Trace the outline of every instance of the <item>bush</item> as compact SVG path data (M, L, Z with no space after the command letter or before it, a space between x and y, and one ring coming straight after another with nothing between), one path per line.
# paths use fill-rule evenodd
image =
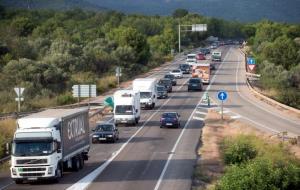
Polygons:
M58 105L62 105L71 104L76 102L76 100L72 95L67 93L68 94L64 94L57 96L56 100Z
M115 88L117 85L117 80L115 76L111 75L112 76L107 76L102 78L98 80L97 85L97 91L101 93L102 93L112 88Z
M240 164L252 159L256 157L257 153L257 151L251 141L252 136L250 136L241 135L234 138L229 138L225 139L223 143L224 147L224 158L225 164Z
M235 165L231 166L216 186L216 190L241 190L239 189L248 190L266 190L275 189L288 190L299 189L300 183L300 169L297 165L292 162L278 162L274 163L268 159L254 159L248 163L239 165Z

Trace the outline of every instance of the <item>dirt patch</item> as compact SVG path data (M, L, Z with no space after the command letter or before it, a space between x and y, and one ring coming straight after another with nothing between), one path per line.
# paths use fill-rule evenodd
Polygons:
M225 137L232 137L236 136L240 134L248 134L256 136L261 138L267 143L282 143L282 138L259 130L250 125L241 122L236 120L231 119L227 116L224 117L224 120L221 120L221 115L215 111L211 110L210 109L205 120L205 125L202 131L202 137L200 137L201 145L198 151L199 159L198 159L193 178L192 190L212 189L217 180L222 176L225 170L225 165L223 161L221 150L221 143ZM287 145L288 150L292 153L300 160L300 146L291 144L290 141L285 139L283 143Z

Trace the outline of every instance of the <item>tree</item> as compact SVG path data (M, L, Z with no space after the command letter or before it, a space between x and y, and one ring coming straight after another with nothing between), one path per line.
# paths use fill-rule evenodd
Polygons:
M17 34L15 35L22 36L28 36L33 31L34 27L35 27L33 23L29 18L25 17L18 17L14 19L11 24L11 29Z
M189 13L188 10L184 9L176 9L172 14L173 17L176 18L181 18L185 16Z

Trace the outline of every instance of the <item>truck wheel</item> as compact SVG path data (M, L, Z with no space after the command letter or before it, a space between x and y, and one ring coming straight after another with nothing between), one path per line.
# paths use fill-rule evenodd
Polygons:
M84 160L81 154L79 157L78 155L79 163L80 161L79 169L82 169L84 165Z
M20 179L16 179L15 182L17 184L22 184L23 182L24 181Z
M72 161L72 169L77 172L78 170L79 172L80 166L80 161L78 157L77 156L73 158Z
M59 165L58 165L56 170L55 173L55 177L54 182L57 183L59 182L60 178L62 178L63 174L62 167Z

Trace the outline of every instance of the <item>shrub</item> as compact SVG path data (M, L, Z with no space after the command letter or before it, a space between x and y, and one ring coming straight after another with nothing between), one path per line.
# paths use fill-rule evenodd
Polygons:
M102 93L110 89L111 88L115 88L117 85L117 81L115 76L111 75L112 76L107 76L102 78L98 80L97 85L97 91L101 93Z
M257 151L251 141L252 136L250 136L241 135L234 138L229 138L225 139L223 143L224 147L224 158L225 164L238 164L243 163L256 157L257 153Z
M71 104L76 102L76 100L72 95L72 94L67 93L65 94L64 94L57 96L56 101L58 105L62 105Z
M264 190L275 189L288 190L298 189L300 182L300 169L297 165L292 162L275 162L275 163L268 159L263 159L259 158L243 164L239 165L235 165L231 166L216 186L216 190L241 190L239 189L248 190Z

